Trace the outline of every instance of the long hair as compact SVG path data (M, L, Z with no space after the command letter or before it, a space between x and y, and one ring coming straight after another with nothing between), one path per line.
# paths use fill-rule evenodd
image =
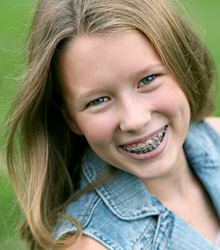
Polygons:
M57 219L69 201L71 196L80 183L81 170L80 162L87 143L84 137L73 134L68 127L65 122L60 108L63 104L56 72L58 56L62 55L62 50L72 43L77 36L84 34L112 34L135 30L142 32L150 41L156 49L166 67L175 78L185 93L191 109L191 122L197 121L210 114L213 109L212 97L210 93L210 88L213 81L213 62L204 44L179 15L169 0L40 0L37 7L27 42L28 54L27 67L25 80L12 107L8 121L8 125L10 129L7 152L8 167L10 176L26 217L22 230L23 237L31 243L31 249L61 249L71 242L67 239L61 242L53 240L52 232ZM78 232L71 241L77 241L81 233L80 225ZM174 4L181 5L177 0ZM77 223L74 219L72 223Z

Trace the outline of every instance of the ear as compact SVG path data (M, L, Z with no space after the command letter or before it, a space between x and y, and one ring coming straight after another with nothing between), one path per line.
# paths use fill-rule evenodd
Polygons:
M66 111L63 111L63 115L66 122L68 126L75 134L79 135L83 135L83 133L80 129L78 125L70 116Z

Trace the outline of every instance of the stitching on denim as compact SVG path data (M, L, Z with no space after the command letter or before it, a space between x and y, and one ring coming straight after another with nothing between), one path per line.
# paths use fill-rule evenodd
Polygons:
M152 241L154 237L153 235L150 240L144 247L142 250L145 250L149 245Z
M124 208L128 208L128 206L125 206L118 198L107 183L105 183L105 185L114 197ZM98 178L102 177L98 171L97 171L95 163L94 165L92 161L91 164L93 167L92 166L93 170L94 171L95 171ZM155 206L153 205L158 205L158 203L156 202L152 202L154 203L149 202L149 203L143 205L151 205ZM86 173L86 176L88 176L91 182L91 180L90 175L89 177ZM94 188L97 190L100 188L98 187L99 188ZM104 189L106 193L106 189L104 187ZM133 207L131 208L135 208L137 207ZM118 174L117 172L116 175Z
M110 238L107 237L98 231L93 229L89 229L84 231L84 234L93 238L94 239L95 239L100 242L104 245L108 247L109 247L110 250L123 250L117 243Z
M135 250L135 246L140 240L145 233L148 229L152 223L153 222L153 218L151 218L151 220L144 230L139 237L135 242L132 248L132 250ZM149 243L149 242L153 239L149 239L151 240L147 242L147 246Z
M167 249L168 240L170 231L171 220L170 211L169 212L169 218L168 231L166 240L165 249Z
M155 248L156 240L158 236L159 230L161 223L162 218L164 213L164 211L162 211L161 214L158 219L157 227L156 227L154 240L152 248L154 250L154 249L157 250Z
M81 221L81 222L84 228L85 227L86 227L89 222L91 218L91 216L93 213L95 209L101 200L101 198L99 197L96 196L98 195L94 195L94 197L89 204L87 208ZM94 201L96 198L97 200L93 206L92 205L92 210L90 207L93 202L94 204ZM90 212L88 211L91 210ZM88 217L87 219L85 218ZM87 214L88 212L88 216ZM85 219L85 223L84 221Z
M219 165L213 165L213 162L210 166L210 163L205 163L208 161L206 159L206 162L204 160L202 164L202 169L207 171L208 170L218 170L219 169ZM220 159L216 159L216 160L220 162Z
M111 191L111 193L114 197L124 208L128 208L128 206L125 206L118 198L107 183L105 185L107 186L109 191ZM145 205L143 206L148 205L158 205L158 202L153 203L151 202L147 203L142 205ZM134 206L131 208L136 208L139 206Z
M112 190L108 184L106 182L105 184L106 188L102 185L99 187L94 189L98 192L98 193L102 195L103 197L109 201L110 208L112 208L117 214L121 219L121 217L125 218L124 213L120 213L120 211L117 206L118 205L114 203L114 199L120 204L123 208L128 209L129 207L124 204ZM135 212L136 215L138 211L141 212L143 212L141 208L146 207L152 207L148 210L150 211L144 211L151 215L157 213L157 215L160 211L153 209L152 208L153 207L158 207L158 202L148 202L144 204L143 203L141 207L137 206L130 207L133 209L139 210ZM98 173L94 163L92 161L91 163L93 170L94 171L95 171L98 178L101 176L99 172ZM87 170L85 173L84 171L85 176L91 181L92 181L92 179L89 172L88 174ZM133 213L132 215L128 217L127 216L125 217L129 219L135 217ZM106 194L108 194L109 198L106 198ZM111 196L115 197L113 200ZM99 188L102 187L103 189L103 190ZM138 214L137 216L139 216ZM91 152L90 153L91 155Z

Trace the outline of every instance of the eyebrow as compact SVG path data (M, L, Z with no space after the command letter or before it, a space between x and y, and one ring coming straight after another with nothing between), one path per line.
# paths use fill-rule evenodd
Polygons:
M164 64L160 63L161 64L154 64L146 67L142 67L136 70L134 74L133 72L133 79L135 75L135 78L144 74L152 74L151 71L153 70L157 70L166 69L166 66ZM82 100L90 98L91 96L100 92L104 92L99 88L94 88L96 89L92 89L85 92L87 93L84 93L76 97L76 102L82 102Z
M166 66L165 65L161 63L156 63L158 64L153 64L146 67L147 66L143 67L142 67L136 70L137 71L133 74L136 76L142 75L143 74L152 74L151 70L152 71L153 70L157 70L166 69Z
M100 92L101 92L103 91L99 89L101 88L96 88L98 89L93 89L86 91L87 92L80 95L77 95L76 100L78 102L82 102L82 100L90 98L91 96Z

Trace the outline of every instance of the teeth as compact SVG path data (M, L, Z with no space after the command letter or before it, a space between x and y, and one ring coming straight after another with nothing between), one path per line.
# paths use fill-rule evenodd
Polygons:
M138 144L138 148L143 149L144 149L146 145L142 143L140 144Z
M159 133L161 134L158 134L158 138L161 139L163 138L163 134Z
M153 144L153 141L152 140L148 140L146 143L146 144L151 145Z
M162 133L157 134L157 135L152 141L151 139L147 140L145 144L144 143L140 143L139 142L138 147L128 148L124 146L122 148L127 151L133 153L139 154L146 153L153 150L154 149L156 149L158 145L160 145L164 135L166 131L167 125L165 128L164 126Z

